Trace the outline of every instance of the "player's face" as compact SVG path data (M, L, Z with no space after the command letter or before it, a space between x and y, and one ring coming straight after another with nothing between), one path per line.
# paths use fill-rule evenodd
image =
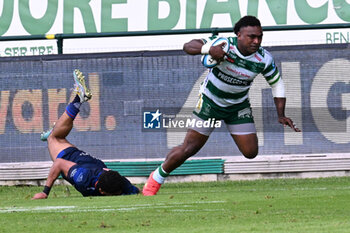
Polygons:
M247 26L241 28L237 35L237 42L238 48L242 55L247 56L256 52L259 48L261 44L263 35L262 28L258 26Z

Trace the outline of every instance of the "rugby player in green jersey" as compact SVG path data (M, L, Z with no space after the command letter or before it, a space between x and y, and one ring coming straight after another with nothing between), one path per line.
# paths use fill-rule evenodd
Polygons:
M231 45L227 53L223 49L223 43L212 47L211 39L196 39L184 44L183 50L189 55L208 54L219 63L210 70L201 88L200 98L194 112L193 118L197 121L205 121L209 119L223 120L237 146L241 152L246 158L251 159L255 158L258 153L258 141L254 122L251 110L248 93L254 78L261 73L269 84L271 86L278 117L279 123L291 127L294 131L299 132L300 130L296 128L291 119L285 116L285 105L286 101L283 81L272 57L271 54L260 46L262 41L263 33L260 22L255 16L245 16L235 24L234 32L238 37L227 37ZM143 189L143 195L148 196L156 195L165 179L171 172L182 164L190 157L197 153L203 147L214 127L205 128L193 127L187 131L183 144L172 149L167 156L163 164L150 174L148 180Z

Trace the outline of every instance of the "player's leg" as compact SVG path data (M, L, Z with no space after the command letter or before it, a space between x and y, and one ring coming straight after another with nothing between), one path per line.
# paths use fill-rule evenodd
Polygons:
M228 130L229 130L231 135L237 146L241 152L246 158L251 159L255 158L257 156L258 152L258 139L256 133L256 129L254 123L244 123L246 124L227 125Z
M148 180L143 189L143 195L149 196L152 195L156 195L160 187L164 182L169 173L178 167L183 163L190 157L197 153L203 146L205 144L211 133L215 128L215 126L203 127L198 127L199 125L204 126L206 121L212 119L210 120L220 119L217 115L215 104L211 101L204 95L200 95L195 109L192 118L195 122L194 126L188 131L184 140L183 144L179 146L172 149L168 154L163 164L162 164L149 176Z
M48 148L51 158L54 162L56 159L58 154L63 150L69 147L73 146L66 138L73 126L73 119L64 112L59 119L56 124L51 133L47 138Z
M166 159L163 164L159 166L156 170L151 173L142 191L143 195L148 196L156 195L161 186L164 182L166 178L169 174L171 172L185 162L185 160L193 155L199 151L208 139L208 136L199 133L194 130L190 129L187 133L183 144L174 148L170 151L166 157Z
M239 149L246 158L251 159L255 158L258 154L258 139L256 134L249 134L247 135L231 135Z
M168 154L163 164L162 165L162 169L168 174L174 170L186 161L187 159L195 154L201 149L208 139L209 136L205 135L202 134L194 130L190 129L187 133L185 138L183 144L172 149Z
M77 94L72 102L67 106L65 111L59 119L55 125L50 131L43 134L41 139L46 140L47 138L49 152L52 160L55 161L59 153L66 148L74 146L65 138L71 131L73 126L73 122L75 118L79 112L80 107L82 103L88 101L92 96L89 89L86 86L84 77L79 70L75 70L73 74L74 74L75 86L75 90Z
M182 145L173 148L168 154L163 164L162 164L149 176L148 180L143 189L143 195L147 196L156 195L161 186L165 181L166 177L175 169L185 162L187 159L195 154L201 149L208 139L210 134L215 128L193 128L189 129ZM198 121L204 121L196 116L192 116Z
M237 146L243 155L247 158L252 159L256 157L258 153L258 139L256 133L256 129L255 125L252 111L249 100L245 100L244 102L234 105L232 107L229 112L224 119L226 126Z

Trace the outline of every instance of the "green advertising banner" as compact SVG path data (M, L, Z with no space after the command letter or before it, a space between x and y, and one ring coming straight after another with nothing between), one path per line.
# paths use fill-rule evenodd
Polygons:
M217 27L232 27L238 19L245 15L253 15L259 18L263 26L287 25L324 24L350 23L350 2L346 0L200 0L34 0L1 0L0 5L0 36L31 35L39 35L63 33L95 33L185 29L199 29ZM155 40L155 38L146 38L140 46L140 39L136 40L130 46L130 40L94 40L94 42L77 40L71 43L65 43L64 47L68 53L81 52L102 51L120 51L180 49L184 41L174 36L170 36L165 40ZM270 45L277 45L335 43L349 43L349 29L311 32L293 32L288 34L283 32L267 36ZM31 44L25 41L6 42L0 45L0 56L14 56L39 55L57 53L55 42L39 41Z
M328 0L318 1L296 0L292 1L282 0L247 0L243 1L237 0L228 0L224 1L216 0L61 0L38 0L34 1L26 0L5 0L0 2L2 11L0 19L0 35L28 34L33 35L37 34L58 33L97 32L113 32L143 30L163 30L220 27L232 26L241 17L247 14L257 16L264 25L318 24L323 23L339 23L350 22L350 3L345 0ZM12 28L17 28L16 32Z

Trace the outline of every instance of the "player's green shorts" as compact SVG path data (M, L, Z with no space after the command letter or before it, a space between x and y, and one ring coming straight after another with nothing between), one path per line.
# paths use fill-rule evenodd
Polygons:
M223 120L227 125L237 124L254 123L254 121L251 108L250 103L248 99L243 102L242 103L227 107L221 107L216 104L206 96L202 94L193 113L197 116L203 120L213 119L218 120Z

